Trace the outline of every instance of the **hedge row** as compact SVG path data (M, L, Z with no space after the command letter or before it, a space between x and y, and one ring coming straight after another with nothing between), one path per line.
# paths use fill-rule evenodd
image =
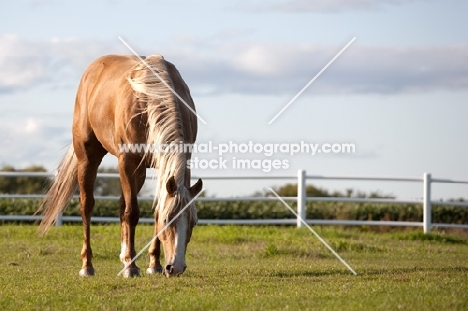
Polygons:
M364 220L412 221L420 222L424 218L421 204L373 203L327 202L307 202L307 219L317 219ZM280 202L266 202L254 201L250 202L236 201L218 201L216 202L197 202L198 218L203 219L277 219L294 218L293 214L288 211ZM432 222L441 223L468 224L468 207L435 206L432 211ZM33 215L40 203L40 200L26 199L0 199L0 215ZM93 216L109 216L118 217L119 210L117 201L97 200ZM145 201L140 203L140 217L149 218L153 217L151 202ZM69 216L80 216L78 200L73 200L63 214ZM289 202L292 208L296 208L295 202Z

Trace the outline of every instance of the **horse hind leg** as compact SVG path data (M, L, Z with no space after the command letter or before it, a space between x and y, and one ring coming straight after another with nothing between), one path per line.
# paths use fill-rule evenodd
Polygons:
M93 276L95 273L92 263L92 256L93 258L90 236L90 222L95 203L94 194L94 187L97 171L103 157L106 153L105 149L102 146L96 139L83 145L75 144L75 151L78 161L78 180L80 191L80 208L83 224L83 245L81 253L82 263L82 267L79 273L81 277Z
M120 207L121 235L122 239L120 259L125 266L123 273L123 277L131 277L140 276L140 270L133 259L136 255L134 242L136 226L139 220L139 209L137 199L137 195L145 181L146 175L146 169L144 165L140 165L140 158L124 154L119 157L119 170L122 187L122 195L120 199Z

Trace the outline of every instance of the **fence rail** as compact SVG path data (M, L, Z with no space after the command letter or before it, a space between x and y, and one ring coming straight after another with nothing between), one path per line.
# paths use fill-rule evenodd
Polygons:
M468 202L447 202L431 201L431 187L432 183L468 184L468 181L432 178L430 173L425 173L422 178L394 177L364 177L342 176L329 176L307 175L305 170L299 170L297 175L259 176L207 176L201 178L207 180L296 180L298 185L298 196L283 198L287 201L297 201L297 219L200 219L199 224L205 224L224 225L228 224L239 225L278 225L282 224L291 225L295 224L299 227L303 226L301 218L309 224L315 225L380 226L396 226L423 227L424 234L430 232L432 227L459 228L468 229L468 224L432 223L432 204L448 206L468 207ZM423 210L423 222L355 220L330 220L306 219L306 202L343 202L378 203L422 204ZM403 200L371 198L325 197L306 197L306 180L338 180L363 181L410 182L423 183L423 200ZM222 197L218 198L202 197L196 201L278 201L277 197ZM55 174L48 172L0 172L0 177L42 177L53 178ZM0 215L0 221L35 221L40 220L42 216L24 215ZM11 194L0 194L0 198L21 199L30 199L43 198L45 195L35 194L31 195ZM81 222L81 216L60 216L57 220L57 225L61 225L63 221L70 222ZM91 222L119 222L119 217L92 217ZM99 173L98 178L119 178L119 174L109 173ZM96 200L119 200L117 196L95 196ZM141 218L140 223L155 223L153 218ZM153 200L153 197L139 197L139 200ZM147 180L154 177L147 176ZM194 176L195 180L199 178Z

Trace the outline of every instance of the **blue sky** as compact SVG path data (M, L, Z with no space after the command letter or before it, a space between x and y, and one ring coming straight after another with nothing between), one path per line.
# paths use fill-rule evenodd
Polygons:
M10 1L0 14L0 163L22 167L32 164L43 164L51 170L56 166L71 139L71 122L75 92L82 73L90 62L101 55L115 53L130 54L117 37L121 35L140 55L161 54L176 65L190 88L199 113L209 124L199 126L199 141L276 142L350 142L356 144L356 155L338 155L296 156L288 158L290 169L273 171L271 175L296 174L297 169L302 168L312 175L347 176L398 176L421 177L425 171L436 177L468 180L468 144L464 141L468 128L468 23L466 16L468 5L466 1L411 0L332 0L326 1L280 0L274 1L138 1L129 2L117 1ZM349 187L365 191L378 190L405 198L422 197L422 185L383 183L313 182L329 189L342 191ZM208 193L219 195L243 195L281 183L267 181L245 182L225 182L207 181ZM358 39L271 125L266 124L353 36ZM467 186L437 185L433 187L434 198L467 197ZM226 170L219 171L195 170L194 175L257 175L263 172ZM107 157L104 164L111 165L116 162Z

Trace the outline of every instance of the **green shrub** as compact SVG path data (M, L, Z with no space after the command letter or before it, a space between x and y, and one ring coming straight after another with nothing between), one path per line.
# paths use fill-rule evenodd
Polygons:
M307 202L307 218L331 220L335 219L346 220L376 220L421 222L423 218L422 204L374 203L328 202ZM280 202L243 201L201 201L196 203L199 219L292 219L296 217ZM438 206L434 204L432 214L432 223L468 224L468 208L462 207ZM0 215L33 215L42 200L37 199L0 199ZM94 209L93 216L119 217L118 201L98 200ZM141 201L139 205L141 218L153 218L152 201ZM80 216L78 200L73 199L63 214L67 216ZM296 201L287 202L292 208L296 209Z

